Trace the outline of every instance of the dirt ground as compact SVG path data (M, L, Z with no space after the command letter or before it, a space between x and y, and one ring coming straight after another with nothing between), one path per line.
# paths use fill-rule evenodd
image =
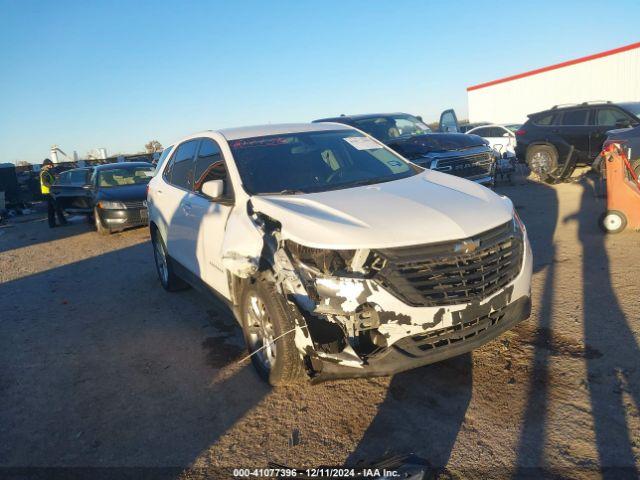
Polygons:
M248 363L237 364L244 354L240 332L229 314L193 290L172 294L164 292L157 281L147 229L136 229L102 239L81 220L68 227L50 230L41 218L0 228L0 467L85 467L176 467L171 470L154 470L169 476L225 478L230 472L219 467L264 467L270 461L293 466L341 465L374 460L385 454L415 452L446 478L560 477L565 478L637 478L640 461L640 233L631 232L605 237L596 225L604 200L596 194L597 180L585 178L577 182L552 187L535 183L499 188L513 199L526 225L534 249L533 314L529 320L474 353L387 378L339 381L313 386L271 389L259 380Z

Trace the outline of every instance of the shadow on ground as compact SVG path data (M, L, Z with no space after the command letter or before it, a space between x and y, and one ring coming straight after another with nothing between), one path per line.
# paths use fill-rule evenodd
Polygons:
M169 295L159 287L153 265L150 243L145 243L2 284L4 314L0 327L0 422L1 429L0 466L172 466L186 466L269 392L248 365L220 380L217 376L221 368L242 356L241 337L226 312L215 310L197 292L189 291ZM214 391L226 391L224 399L235 398L231 404L214 395ZM51 291L47 284L54 277L58 286ZM211 325L210 318L214 316L217 327Z

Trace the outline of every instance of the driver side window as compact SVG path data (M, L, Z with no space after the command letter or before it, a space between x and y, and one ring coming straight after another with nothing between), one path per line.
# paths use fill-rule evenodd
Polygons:
M213 139L202 139L195 165L194 174L194 191L200 193L204 183L213 180L222 180L224 184L222 199L232 199L233 197L231 184L228 178L226 166L220 147Z

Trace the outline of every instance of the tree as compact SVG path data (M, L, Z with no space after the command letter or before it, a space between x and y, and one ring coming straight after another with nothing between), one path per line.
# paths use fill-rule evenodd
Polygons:
M148 153L152 153L159 152L163 150L163 147L159 141L155 140L152 140L145 144L145 151Z

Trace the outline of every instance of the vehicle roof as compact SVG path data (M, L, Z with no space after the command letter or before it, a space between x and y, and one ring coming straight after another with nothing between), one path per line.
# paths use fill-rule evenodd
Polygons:
M284 134L317 131L328 131L332 130L351 129L348 126L335 124L331 125L312 123L293 123L289 124L283 124L261 125L224 129L217 131L228 140L233 140L252 137L257 137Z
M65 170L61 172L61 174L65 173L70 172L81 170L91 170L95 168L94 166L87 166L85 167L77 167Z
M573 109L588 108L590 107L595 108L605 106L617 106L622 107L635 105L639 105L640 102L618 102L605 101L601 102L585 102L573 104L568 104L556 105L548 109L529 114L528 117L538 116L542 114L551 113Z
M469 130L473 130L481 128L498 127L508 129L507 126L512 125L510 126L517 125L522 125L521 123L516 122L512 123L507 123L493 124L489 124L479 125Z
M117 163L111 163L98 165L94 167L97 170L107 170L115 168L132 167L130 168L138 167L147 166L155 168L153 164L149 162L121 162Z
M355 120L360 120L364 119L380 117L397 116L414 116L408 113L400 112L392 112L390 113L374 113L366 114L346 115L342 115L334 117L329 117L315 120L312 122L321 122L338 121L346 119Z

